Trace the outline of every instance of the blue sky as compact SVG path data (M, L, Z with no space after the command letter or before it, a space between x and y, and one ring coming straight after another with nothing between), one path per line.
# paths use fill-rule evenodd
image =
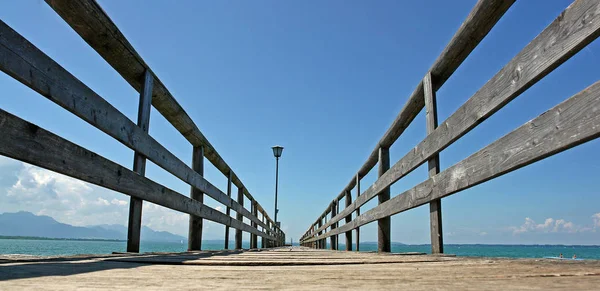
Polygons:
M399 112L411 93L477 1L150 1L103 1L98 1L105 10L252 193L273 216L274 160L270 147L278 143L286 147L280 162L279 217L288 236L297 239L351 179ZM597 244L600 239L600 194L597 185L600 142L593 141L443 200L444 235L446 243L540 243ZM129 197L0 157L0 212L23 210L50 215L63 222L81 225L126 222ZM43 1L0 1L0 18L133 120L137 112L137 93ZM571 1L518 1L438 93L439 121L445 120L567 7ZM441 154L441 169L447 168L600 79L600 44L597 40ZM133 152L1 72L0 107L125 166L132 165ZM429 242L429 218L427 205L392 217L392 240L407 243ZM191 145L153 109L149 133L184 161L191 161ZM188 216L146 203L142 223L186 236ZM391 159L394 163L425 137L425 120L422 112L391 149ZM187 196L190 187L154 165L148 165L147 176ZM392 197L412 187L427 178L426 168L420 167L392 187ZM226 178L209 165L205 177L220 188L226 190ZM222 238L223 226L208 222L205 238ZM361 228L361 240L376 241L375 224ZM363 189L376 180L376 170L363 179ZM368 203L363 210L376 206L376 199ZM219 206L206 197L207 205Z

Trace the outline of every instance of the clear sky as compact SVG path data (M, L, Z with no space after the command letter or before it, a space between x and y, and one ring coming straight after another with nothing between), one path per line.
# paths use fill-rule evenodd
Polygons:
M288 238L297 239L350 180L374 148L412 92L477 1L120 1L100 0L101 5L256 198L273 215L275 162L270 147L278 143L285 147L280 163L279 216ZM593 141L443 200L444 236L447 243L525 243L600 244L600 192L598 185L600 141ZM126 224L129 197L5 158L0 158L0 212L28 211L53 216L59 221L78 225ZM0 1L0 18L129 117L136 121L138 96L136 92L42 0ZM529 0L516 3L438 93L439 121L445 120L567 7L571 1ZM442 171L600 79L600 44L597 40L441 154ZM131 167L133 152L8 76L0 72L0 107L127 167ZM392 217L392 240L407 243L429 243L429 217L427 205ZM191 161L191 145L153 109L149 133L184 161ZM187 236L188 216L145 203L143 224ZM425 120L422 112L391 149L392 164L425 137ZM146 175L188 196L189 186L150 163ZM392 197L417 184L428 177L422 166L392 187ZM209 165L205 177L220 188L226 190L226 178ZM223 238L223 226L208 222L204 238ZM376 241L375 224L362 227L361 240ZM363 180L363 190L376 179L376 170ZM217 203L205 197L209 206L218 207ZM376 205L376 199L362 208L368 209Z

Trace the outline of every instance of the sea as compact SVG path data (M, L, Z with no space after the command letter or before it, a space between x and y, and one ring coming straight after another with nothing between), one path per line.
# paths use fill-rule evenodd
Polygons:
M574 254L579 259L587 259L600 260L600 246L564 245L499 245L465 244L445 244L444 253L460 256L483 257L528 258L540 258L557 257L562 253L564 258L571 258ZM51 240L23 239L0 239L0 254L18 254L42 256L51 256L85 254L107 254L126 251L126 241ZM156 242L142 241L139 252L184 252L187 248L187 242ZM414 252L430 253L431 245L406 245L393 243L392 248L393 253ZM203 241L202 250L221 250L224 246L224 241ZM361 243L359 251L371 252L376 251L377 247L376 243ZM243 242L243 248L249 248L249 242ZM339 249L345 249L344 245L340 244ZM229 246L234 246L232 241Z

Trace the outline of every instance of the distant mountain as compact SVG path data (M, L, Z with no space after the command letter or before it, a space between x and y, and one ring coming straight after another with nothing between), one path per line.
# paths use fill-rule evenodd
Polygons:
M85 227L75 226L58 222L51 217L47 216L38 216L30 212L20 211L22 212L0 214L0 236L29 236L53 238L103 239L112 239L127 240L127 227L122 225L101 225ZM144 226L142 227L141 238L144 241L169 242L179 242L183 240L188 240L184 237L164 231L156 231Z

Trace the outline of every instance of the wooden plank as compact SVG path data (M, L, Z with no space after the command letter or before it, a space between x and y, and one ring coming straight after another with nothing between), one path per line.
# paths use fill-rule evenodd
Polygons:
M468 56L474 49L478 45L515 1L513 0L479 0L476 4L460 27L434 63L429 71L433 72L434 86L435 90L439 89L458 67ZM406 103L367 159L363 166L358 170L357 175L361 178L367 175L373 167L378 163L379 147L390 147L404 131L424 106L422 86L422 81L416 87ZM356 184L354 177L338 196L342 196L345 190L351 190Z
M346 243L345 241L346 247L346 251L351 251L352 249L352 231L349 231L345 233ZM345 207L347 207L351 204L352 200L352 196L350 191L346 191L345 202ZM348 215L350 216L346 216L345 223L349 223L352 219L352 215Z
M393 184L472 129L571 57L600 35L600 2L591 0L578 0L571 5L502 69L464 104L420 143L396 163L385 175L381 177L359 197L355 200L351 206L340 213L333 221L338 221L344 217L350 212L371 200L382 190Z
M10 76L109 135L128 147L143 155L156 164L188 184L197 188L207 195L241 213L251 220L257 221L250 212L242 207L197 173L182 161L170 152L114 107L16 32L0 20L0 69ZM154 87L152 99L156 98L156 87Z
M138 92L142 89L141 77L146 70L151 70L141 57L95 0L78 0L74 1L52 0L46 0L47 4L61 17L101 56ZM232 181L237 187L246 188L238 177L201 132L193 121L155 74L153 73L155 83L152 104L193 146L204 146L206 158L224 175L232 174ZM245 190L250 197L250 193Z
M227 189L227 194L230 199L232 195L232 179L231 171L228 176ZM229 227L227 226L225 226L225 234L224 245L224 249L229 249ZM230 207L227 207L226 210L226 214L227 216L231 216L230 209ZM264 224L264 219L263 222Z
M202 218L194 215L190 215L189 220L188 251L197 251L201 250L202 238L203 222ZM192 162L192 166L193 170L201 176L204 176L204 146L195 146L193 149ZM192 186L190 192L190 197L195 200L203 203L204 199L204 194L198 189Z
M600 81L553 108L458 163L420 184L359 216L350 223L308 241L325 238L407 210L423 205L477 185L591 140L600 137Z
M361 193L361 185L360 180L361 178L357 173L356 178L356 193L357 200ZM355 248L357 252L360 251L360 227L358 227L355 229L356 237L356 248ZM356 213L357 217L360 216L360 207L357 207L356 209ZM352 205L345 207L348 208L353 205L351 204Z
M330 249L333 250L337 250L337 242L338 236L336 235L330 237ZM330 206L331 212L331 217L333 217L337 214L336 207L336 202L335 202ZM335 223L331 225L331 229L334 230L336 227L337 229L337 223Z
M442 215L441 208L441 199L430 201L430 231L432 254L436 254L443 253ZM433 87L431 73L427 73L423 81L425 106L426 110L426 129L429 136L438 126L436 93ZM438 174L440 170L439 159L439 154L436 154L428 160L428 174L430 178Z
M235 234L235 249L242 249L242 232L239 228ZM244 189L242 188L238 188L237 199L239 204L243 206L244 202ZM236 219L242 221L243 217L241 213L237 212L239 213L236 213Z
M257 240L257 236L253 234L251 234L250 237L250 241L251 245L250 248L255 249L253 248L258 248ZM258 214L256 204L257 204L255 200L253 198L251 201L251 210L253 215L257 217L258 217ZM257 228L257 224L253 222L251 224L252 227Z
M383 217L377 221L378 226L378 252L391 252L391 217ZM381 147L379 150L379 161L378 176L381 177L385 172L389 170L390 166L389 148L385 148ZM390 191L389 187L379 193L378 198L378 205L382 204L390 199Z
M239 220L232 219L224 214L199 202L174 191L113 162L93 152L87 150L39 127L0 109L0 131L3 137L0 141L0 154L18 160L109 189L178 211L198 216L215 222L270 238L274 238L257 230Z
M143 203L141 199L134 197L130 197L127 239L127 252L139 252L141 231L142 215L142 209ZM147 70L144 76L144 85L140 95L138 109L138 116L137 125L147 134L149 130L153 81L153 77ZM144 155L134 152L133 171L140 175L145 176L146 159Z

